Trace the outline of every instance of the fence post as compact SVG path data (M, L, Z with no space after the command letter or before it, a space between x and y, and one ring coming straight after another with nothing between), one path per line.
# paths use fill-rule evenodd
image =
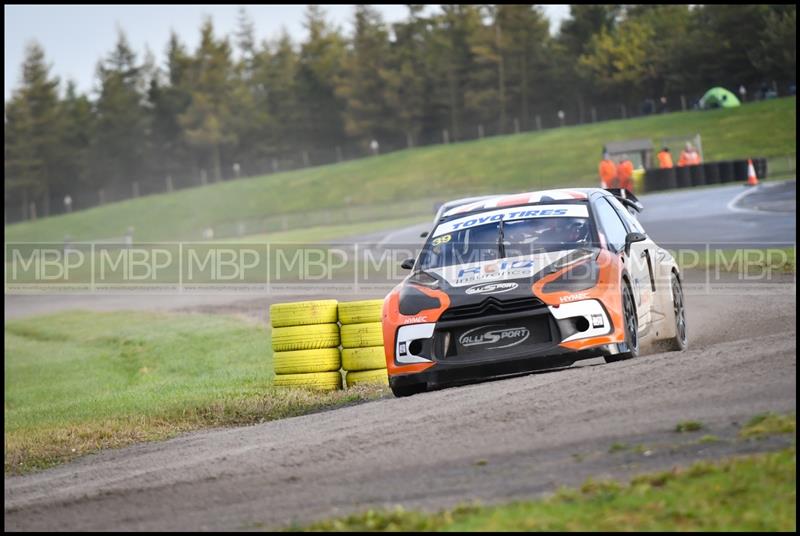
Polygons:
M276 158L272 158L272 169L274 173L279 171L279 163L277 159Z
M622 119L626 119L626 108L624 104L622 104L620 105L621 109L621 115Z
M685 111L687 110L686 99L684 95L681 95L681 102L682 110Z
M445 144L449 144L449 133L447 129L444 129L443 132L443 143Z
M309 156L307 151L305 149L302 154L303 161L304 165L304 167L309 167Z
M413 146L413 139L410 133L408 132L406 132L407 144L407 148L412 148Z
M593 123L595 123L597 121L596 116L596 110L594 106L592 106L591 111L592 124Z
M32 220L36 220L37 218L36 210L36 206L35 202L31 202L30 205L30 219Z
M201 169L200 172L200 177L201 185L205 186L207 183L207 178L206 171L205 169Z
M520 130L519 119L517 118L514 119L514 124L515 134L519 134L520 132Z
M168 192L172 192L173 190L173 184L171 175L167 175L166 178L166 191Z
M98 204L101 205L105 204L105 200L104 189L100 188L98 192Z
M484 131L483 126L481 123L478 127L478 131L479 139L482 139L484 135Z
M340 146L336 146L336 148L337 162L341 162L343 160Z
M138 181L134 181L132 184L132 196L135 198L139 197L139 186Z
M537 114L535 118L535 119L537 130L541 130L542 128L540 115Z

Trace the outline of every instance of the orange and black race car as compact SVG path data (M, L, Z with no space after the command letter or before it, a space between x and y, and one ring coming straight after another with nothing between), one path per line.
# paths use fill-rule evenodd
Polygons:
M418 257L402 263L413 272L384 299L382 323L390 386L396 396L406 396L433 388L572 364L578 360L602 356L609 362L637 356L642 344L663 339L670 348L681 351L687 347L686 319L680 271L671 254L650 240L634 214L643 208L631 193L591 188L552 190L491 197L450 204L439 215Z

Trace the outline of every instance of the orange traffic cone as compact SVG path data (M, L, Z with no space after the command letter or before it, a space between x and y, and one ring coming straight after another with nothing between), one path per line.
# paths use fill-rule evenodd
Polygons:
M755 186L759 184L759 180L758 179L751 159L748 159L748 173L747 186Z

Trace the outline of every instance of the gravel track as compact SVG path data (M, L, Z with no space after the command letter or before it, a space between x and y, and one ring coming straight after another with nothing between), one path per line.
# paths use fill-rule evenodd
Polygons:
M493 501L530 497L591 476L621 476L700 458L779 447L781 442L745 443L732 440L700 447L695 435L674 434L675 424L689 419L704 422L708 433L732 437L735 426L760 412L796 410L796 295L792 293L762 297L762 307L754 308L755 295L690 295L687 300L691 350L681 353L653 353L633 360L607 365L593 359L588 365L432 392L404 399L389 398L344 408L242 428L202 431L168 441L100 453L45 472L5 479L5 530L230 530L272 528L368 508L401 504L408 508L436 509L471 500ZM609 446L615 442L652 445L653 456L609 454Z

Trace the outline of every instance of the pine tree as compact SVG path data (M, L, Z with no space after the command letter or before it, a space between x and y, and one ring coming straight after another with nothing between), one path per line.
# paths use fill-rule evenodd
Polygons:
M39 215L48 215L51 196L61 194L65 187L62 169L64 151L61 142L63 124L58 94L59 78L49 76L50 66L46 63L43 50L35 41L27 46L22 69L22 83L5 107L6 118L5 129L5 192L14 192L27 200L38 199Z
M201 161L208 163L213 171L215 180L219 181L223 179L222 166L222 155L224 147L233 145L238 141L231 119L231 93L234 71L231 59L231 50L227 37L220 40L215 39L212 21L207 18L201 29L201 41L192 63L189 85L192 99L188 109L180 117L179 121L184 130L185 139L196 151Z
M386 120L390 112L385 101L386 89L386 82L382 74L388 68L388 35L379 12L366 5L357 5L355 11L355 32L352 49L345 62L342 75L337 81L336 94L343 99L345 106L344 114L345 130L348 135L358 139L366 146L373 139L385 140L391 136L392 130Z
M131 191L131 183L148 179L147 148L148 113L143 105L144 85L142 66L137 63L135 54L128 44L125 34L120 30L115 48L106 59L98 64L97 73L100 94L97 103L97 122L96 135L92 153L92 179L94 183L110 185L118 189L123 196L127 197Z
M310 5L306 12L306 19L304 25L309 34L307 40L301 45L296 83L297 91L300 102L300 126L299 149L324 148L333 148L344 136L341 109L341 103L335 93L335 82L341 75L345 54L345 45L344 40L337 30L329 26L325 19L324 13L317 5Z

